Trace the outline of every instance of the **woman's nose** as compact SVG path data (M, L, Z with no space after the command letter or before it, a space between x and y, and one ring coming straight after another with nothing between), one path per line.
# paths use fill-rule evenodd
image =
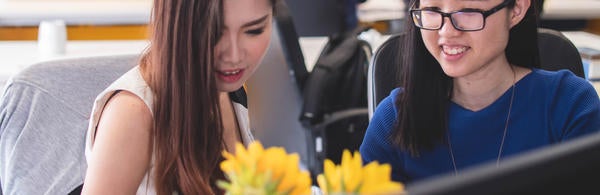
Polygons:
M455 36L461 33L461 31L455 28L451 21L452 20L448 17L444 17L442 23L443 21L442 27L438 32L440 36L444 36L448 37Z
M222 38L223 49L222 53L221 58L222 61L228 63L237 64L241 62L242 56L242 52L239 43L238 39L234 36L228 36Z

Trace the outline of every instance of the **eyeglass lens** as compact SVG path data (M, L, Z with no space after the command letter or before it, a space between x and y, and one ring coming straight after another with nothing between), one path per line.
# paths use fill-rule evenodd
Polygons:
M451 22L453 26L457 29L462 30L478 30L483 28L484 22L484 16L479 12L455 12L450 14ZM433 30L437 30L441 28L443 24L443 14L435 11L423 10L416 10L412 12L413 19L416 25L421 28Z

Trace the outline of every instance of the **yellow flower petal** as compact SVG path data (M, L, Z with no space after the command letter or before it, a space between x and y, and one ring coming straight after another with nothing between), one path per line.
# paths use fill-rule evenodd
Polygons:
M353 157L348 150L344 150L343 154L341 168L342 166L342 171L344 186L344 191L350 193L358 192L358 188L361 183L363 178L361 168L362 170L362 161L359 153L355 152Z
M308 172L304 171L302 171L296 181L296 185L292 191L291 190L290 195L306 195L311 194L311 187L312 183L311 180L310 175Z
M248 147L248 150L249 154L253 157L257 157L261 156L264 150L263 146L260 142L254 141L256 142L252 142Z
M299 161L299 157L297 154L293 154L286 157L286 167L284 167L285 173L278 186L277 191L282 192L288 192L295 183L295 181L298 177L299 173L299 167L298 163Z
M404 191L402 183L391 181L391 166L388 164L384 164L380 165L376 162L371 162L365 166L363 170L364 176L364 181L360 191L361 194L381 194L398 193Z
M259 141L249 144L247 149L241 144L236 144L236 148L235 155L227 152L223 152L225 160L220 163L220 167L224 172L230 181L223 181L218 185L225 190L227 194L310 194L312 184L309 172L299 170L299 158L298 154L287 154L284 148L280 147L270 147L265 149Z
M235 156L230 153L226 151L223 151L222 154L223 157L228 160L235 159Z
M342 188L341 189L342 185L343 179L342 181L341 167L336 166L331 160L327 159L326 159L324 163L324 172L325 176L328 186L327 186L329 191L332 192L341 192Z
M242 166L250 166L254 164L252 161L252 156L251 158L250 154L244 147L241 143L237 143L236 145L235 154L236 157L239 162L242 163Z
M324 165L324 170L322 174L318 175L317 181L324 194L390 194L403 193L404 187L401 183L392 181L391 178L391 166L388 164L381 165L376 162L371 162L363 167L360 153L356 151L352 154L348 150L344 150L342 157L342 161L340 165L336 165L328 159L325 160Z
M226 173L234 172L235 168L235 163L232 161L224 161L220 163L220 167L223 172Z
M324 175L323 174L319 174L317 177L317 182L319 187L323 194L327 195L328 193L328 184L326 179Z
M268 149L264 152L263 156L258 159L258 170L262 172L264 172L268 170L270 170L272 179L277 180L278 180L283 176L286 156L287 155L284 149L280 147L274 147Z

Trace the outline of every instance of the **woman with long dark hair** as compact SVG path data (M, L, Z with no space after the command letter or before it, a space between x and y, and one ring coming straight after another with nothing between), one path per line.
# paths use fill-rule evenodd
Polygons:
M392 91L390 95L379 104L370 124L360 149L364 162L376 161L392 164L393 179L407 183L447 172L457 174L466 167L486 162L500 163L501 159L525 151L577 137L600 129L600 100L594 88L585 80L566 70L555 72L540 70L537 44L537 19L532 0L412 0L410 6L407 37L400 51L404 57L401 66L402 86Z
M272 27L274 0L154 0L151 18L151 29L150 46L140 60L140 64L121 77L99 95L95 102L87 137L86 151L88 167L83 194L172 194L176 192L182 194L215 194L222 193L215 185L215 181L224 177L218 166L223 149L234 153L234 143L241 142L247 144L253 140L249 127L243 83L254 73L269 44Z

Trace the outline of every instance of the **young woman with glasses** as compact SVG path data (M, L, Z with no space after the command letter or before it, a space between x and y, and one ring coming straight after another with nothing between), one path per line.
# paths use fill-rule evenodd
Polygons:
M585 80L565 70L556 72L540 70L537 42L537 22L535 10L530 0L412 0L406 38L400 51L404 57L400 65L402 84L378 105L359 151L365 162L375 161L392 164L392 179L407 183L444 173L459 174L463 168L486 162L502 163L501 159L529 150L574 138L600 129L600 100L593 87Z
M243 83L255 72L269 44L272 29L273 9L277 0L154 0L151 18L151 29L150 46L138 65L116 81L97 97L90 121L86 146L88 167L82 194L219 194L223 192L216 187L216 180L225 178L218 165L222 159L221 155L223 150L234 152L236 142L247 144L253 140L249 127Z

